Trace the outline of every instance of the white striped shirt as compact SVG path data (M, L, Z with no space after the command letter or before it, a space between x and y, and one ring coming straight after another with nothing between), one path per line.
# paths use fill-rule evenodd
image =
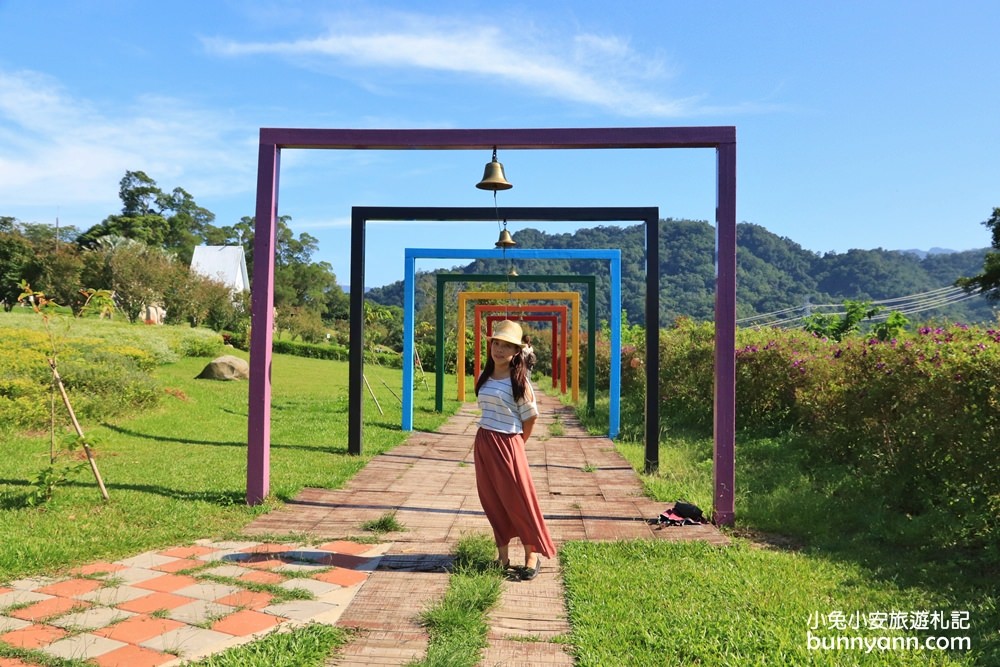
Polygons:
M526 397L534 395L529 384L526 381L525 396L516 403L513 397L511 382L509 378L500 380L488 378L478 392L478 404L482 411L479 426L485 429L503 433L515 434L523 432L523 422L538 415L537 403L533 400L529 401Z

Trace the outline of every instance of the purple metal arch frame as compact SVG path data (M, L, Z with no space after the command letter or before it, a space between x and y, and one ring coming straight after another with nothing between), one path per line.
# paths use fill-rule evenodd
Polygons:
M715 149L717 170L714 434L714 484L713 521L721 526L734 523L735 461L735 334L736 296L736 129L731 126L695 127L401 130L261 128L259 145L252 296L251 370L248 405L248 445L247 502L252 505L262 502L269 493L269 466L274 264L275 237L278 202L281 149L362 150L486 150L496 147L505 149L651 149L704 148ZM363 306L363 294L351 294L351 312ZM352 346L351 363L361 365L361 346ZM352 267L363 266L363 259L352 256Z

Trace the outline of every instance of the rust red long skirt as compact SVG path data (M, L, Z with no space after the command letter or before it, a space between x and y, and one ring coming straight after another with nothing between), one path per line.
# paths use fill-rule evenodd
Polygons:
M524 441L520 434L506 434L480 428L475 436L474 457L478 493L481 503L493 530L497 545L506 545L516 536L523 545L532 545L540 555L551 559L555 554L556 550L544 520L526 458Z

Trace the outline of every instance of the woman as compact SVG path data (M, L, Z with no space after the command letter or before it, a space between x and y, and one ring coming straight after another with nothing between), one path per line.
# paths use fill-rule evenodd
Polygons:
M475 391L482 416L475 440L474 453L477 488L482 506L493 529L501 567L509 567L509 542L516 536L524 546L525 563L519 574L522 580L531 580L537 575L541 566L541 556L551 558L556 551L541 512L525 453L525 444L532 432L538 412L522 354L522 330L517 323L506 320L497 324L492 337L487 339L488 353L484 369L476 384Z
M524 335L522 338L522 349L521 354L527 370L529 379L530 379L533 368L537 360L537 358L534 352L530 336Z

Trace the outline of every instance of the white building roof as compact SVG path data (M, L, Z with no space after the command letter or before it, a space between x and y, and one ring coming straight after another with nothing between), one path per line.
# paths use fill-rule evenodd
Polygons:
M241 246L196 246L194 250L191 263L191 270L199 274L222 282L236 292L249 291L250 289L244 251Z

